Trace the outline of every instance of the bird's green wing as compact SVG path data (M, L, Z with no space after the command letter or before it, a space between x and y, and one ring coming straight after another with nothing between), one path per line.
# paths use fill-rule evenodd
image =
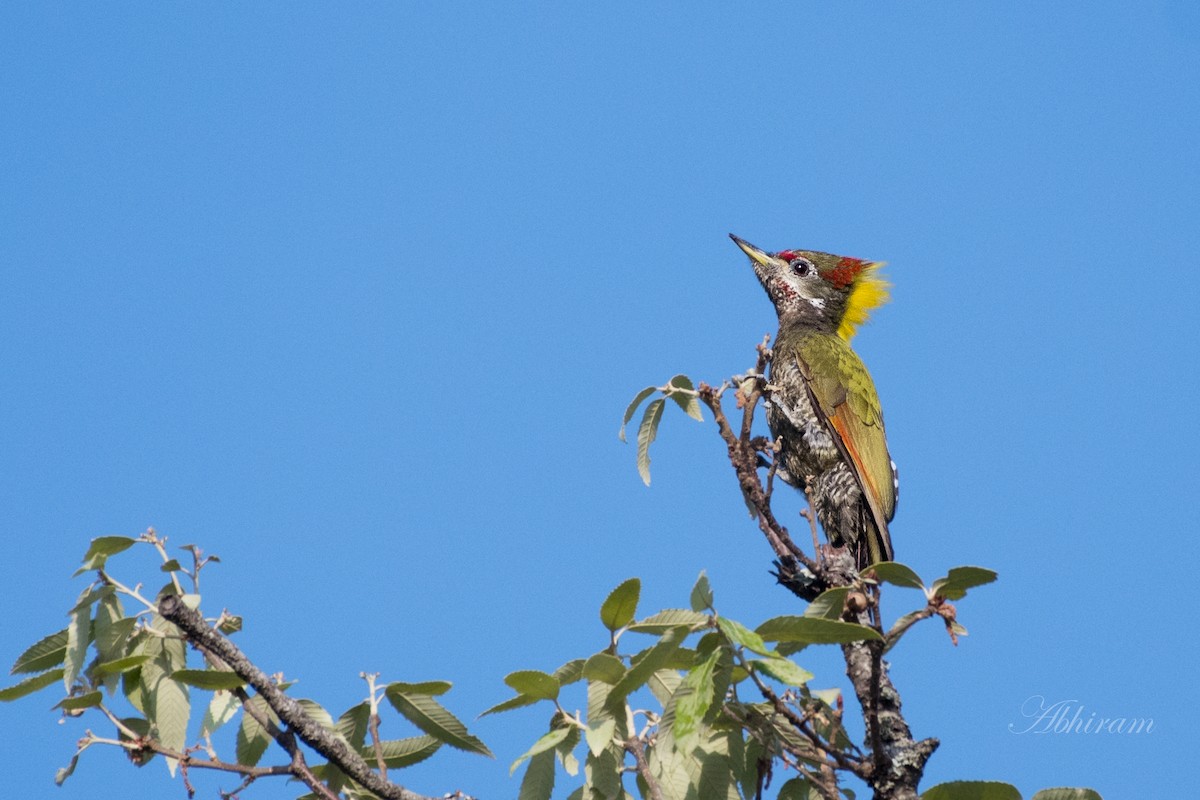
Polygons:
M796 352L816 404L837 434L857 473L865 494L883 519L882 529L886 532L886 523L894 517L896 503L896 490L894 469L887 445L881 408L874 384L864 364L847 342L836 336L812 335L797 341Z

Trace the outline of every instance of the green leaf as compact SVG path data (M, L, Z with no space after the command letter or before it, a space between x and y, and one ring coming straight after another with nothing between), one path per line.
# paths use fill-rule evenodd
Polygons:
M204 690L231 690L247 685L245 681L233 672L227 671L211 670L179 669L171 673L171 678L183 684Z
M594 655L588 659L583 668L583 676L590 681L598 681L609 684L616 684L625 674L626 670L622 660L610 654L601 652Z
M835 587L825 591L811 602L804 612L803 616L814 618L840 619L844 610L847 597L852 589L848 587Z
M94 640L98 659L103 662L116 660L126 655L126 645L138 621L133 617L126 617L118 596L112 595L103 599L97 607L93 623Z
M69 615L69 623L67 627L67 643L64 661L64 675L63 680L66 691L70 692L85 662L88 646L91 639L91 606L78 604ZM80 601L89 594L87 589L80 595Z
M780 788L777 800L821 800L821 794L815 789L807 778L799 777L794 777L784 783Z
M586 659L574 659L556 669L553 675L561 686L569 685L583 679L583 669Z
M369 704L365 701L352 706L340 715L335 727L335 732L343 738L351 747L356 749L363 746L369 728L370 708Z
M682 609L668 609L659 612L639 622L635 622L628 627L628 631L651 634L661 634L671 629L682 625L687 626L691 629L706 625L710 618L705 614L694 611Z
M395 740L381 740L380 746L386 766L390 768L404 768L423 761L431 756L441 747L442 743L433 737L426 735ZM362 744L357 749L360 755L373 767L378 764L374 744Z
M238 615L231 615L223 614L220 618L217 627L220 632L226 635L230 635L241 631L243 627L243 618Z
M920 578L909 566L896 562L881 562L868 567L867 574L874 572L876 578L880 581L903 587L921 589L925 586Z
M569 728L563 727L553 729L539 738L531 748L512 763L510 767L510 776L514 773L517 767L524 761L538 754L554 750L569 734Z
M537 700L554 700L558 697L560 685L557 679L546 673L535 670L523 670L511 673L504 678L504 682L511 688L519 693L533 698Z
M668 386L684 390L684 392L670 392L668 396L677 403L684 412L697 421L703 421L699 399L695 394L689 394L696 390L691 380L685 375L680 374L675 376L669 381Z
M0 689L0 702L8 702L29 695L62 679L64 670L59 668L41 674L30 677L14 685Z
M781 683L791 686L803 686L815 676L797 665L789 659L783 658L770 658L772 659L754 660L749 661L755 669L760 670Z
M1021 796L1017 788L1007 783L982 781L955 781L936 785L925 792L921 796L921 800L1021 800Z
M715 600L713 592L705 571L702 570L699 575L690 593L690 605L693 612L702 612L712 610Z
M757 628L757 633L766 641L817 643L844 643L863 640L881 640L880 634L872 628L859 624L821 618L797 616L779 616L766 621Z
M616 758L611 749L607 749L598 756L594 756L589 753L585 762L585 787L589 787L593 790L590 796L594 798L617 798L621 790L622 765Z
M190 715L190 699L187 687L162 674L153 687L147 712L147 717L152 720L160 741L165 747L181 752L187 744L187 727ZM167 758L168 770L173 776L177 765L175 759ZM142 666L143 674L149 665Z
M244 710L236 739L236 755L237 763L246 766L256 766L270 743L270 737L266 729L252 715ZM274 712L270 711L263 697L256 695L250 699L249 705L254 707L262 715L269 715L271 719L275 719Z
M553 790L555 778L555 752L547 751L533 755L523 777L519 793L518 800L550 800Z
M232 719L241 705L240 699L231 691L217 691L213 696L202 719L201 728L201 737L210 735Z
M99 706L102 701L103 693L98 690L66 698L56 704L53 708L61 708L66 711L75 711Z
M1031 800L1102 800L1101 795L1094 790L1087 788L1050 788L1039 791L1035 794Z
M655 672L666 666L687 636L689 630L685 625L667 630L656 644L634 657L631 667L614 685L611 696L614 701L621 700L643 686Z
M500 713L532 705L543 699L526 695L519 695L491 707L479 714L479 718L493 714Z
M777 656L778 654L766 645L762 636L750 630L740 623L734 620L726 618L717 618L719 630L736 646L740 646L760 655L769 656Z
M68 632L65 628L43 638L25 650L17 659L10 671L11 674L29 673L40 672L63 663L65 656L68 638Z
M565 770L569 775L574 776L578 775L579 765L578 759L572 754L581 740L581 733L579 728L572 725L566 738L556 747L556 755Z
M392 682L386 686L387 691L413 695L424 695L439 696L444 694L452 688L452 683L444 681L427 681L418 683Z
M394 683L387 688L386 695L394 708L425 733L448 745L464 751L477 753L491 757L495 757L484 743L469 733L465 725L428 694L410 694L397 690Z
M698 742L699 729L712 704L714 695L714 672L722 650L717 649L688 672L676 694L672 732L677 748L685 753L690 753Z
M601 622L611 631L617 631L632 622L634 618L640 594L640 579L635 577L624 581L611 592L603 603L600 612Z
M160 571L165 572L172 572L181 570L182 568L179 562L175 559L171 559L161 565Z
M649 386L638 392L628 406L625 412L619 434L619 438L622 442L626 442L625 430L640 404L658 389L654 386Z
M143 654L138 654L97 664L92 670L96 676L116 675L128 672L137 668L149 660L150 656Z
M599 756L602 751L612 743L613 738L616 728L616 718L608 718L594 726L590 726L584 731L589 750L594 756Z
M648 404L639 428L638 437L638 444L637 465L638 471L645 485L650 486L650 466L649 447L656 437L658 426L662 416L665 401L662 397Z
M81 594L71 612L78 611L89 607L98 601L115 593L114 587L108 585L92 586Z
M132 538L120 536L105 536L92 539L89 548L83 558L81 567L76 571L75 575L94 569L99 569L103 567L108 557L122 552L135 544L137 540Z
M999 575L994 571L984 568L972 566L959 566L951 569L946 577L936 580L931 587L932 593L948 600L958 600L965 596L968 589L995 581Z

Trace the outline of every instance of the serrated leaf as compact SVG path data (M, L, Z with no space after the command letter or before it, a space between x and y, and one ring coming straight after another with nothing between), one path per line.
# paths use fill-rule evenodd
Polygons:
M522 670L511 673L504 678L504 682L511 688L519 693L533 698L537 700L554 700L558 697L560 685L557 679L546 673L535 670Z
M602 751L611 744L616 728L616 718L609 718L593 726L589 726L584 733L591 755L599 756Z
M99 706L102 701L103 693L97 690L83 694L65 698L51 708L60 708L66 711L74 711Z
M386 696L394 708L425 733L457 749L493 757L491 752L484 743L468 732L466 726L451 713L428 694L407 694L393 688L394 684L386 690Z
M712 704L714 695L714 674L721 652L719 648L690 670L685 677L675 696L672 732L677 748L684 753L691 753L697 743L699 731L702 721Z
M239 632L243 629L243 618L239 615L230 615L226 614L221 617L218 623L217 627L220 632L226 635L230 635Z
M187 727L190 715L190 699L187 687L162 674L156 682L149 697L147 716L152 721L159 740L164 746L178 752L182 752L187 743ZM168 771L174 776L177 763L175 759L167 758ZM143 674L149 665L142 666Z
M83 592L71 610L73 612L89 607L98 601L115 593L114 587L108 585L92 586Z
M777 800L821 800L821 795L815 789L807 778L799 777L794 777L785 782L780 788Z
M82 565L75 574L77 575L90 570L102 568L108 557L115 555L133 546L137 540L128 537L118 536L105 536L92 539L89 547L82 560Z
M673 669L663 669L655 672L648 681L647 684L653 694L660 704L665 708L683 680L680 674Z
M246 685L245 681L233 672L213 670L179 669L171 673L171 678L186 685L204 690L232 690Z
M701 571L690 593L690 605L693 612L704 612L712 609L715 601L713 592L705 571Z
M688 634L688 628L683 626L667 630L657 643L633 659L631 666L614 685L611 695L614 700L622 700L646 683L655 672L666 666Z
M624 581L611 592L601 606L600 617L603 624L611 631L617 631L632 622L635 616L640 593L640 579L635 577Z
M650 486L650 465L649 448L656 437L658 426L661 420L665 401L662 397L648 404L639 428L638 439L637 469L645 485Z
M592 788L592 798L607 798L611 800L616 800L621 790L622 765L616 758L611 750L606 750L598 756L594 756L589 753L585 761L585 786Z
M658 387L652 386L648 386L636 394L634 398L628 406L625 412L619 434L619 438L622 442L626 442L625 430L636 411L643 401L656 391Z
M845 643L864 640L881 640L880 634L872 628L854 623L813 617L793 616L779 616L766 621L757 628L757 633L766 641L816 643Z
M925 792L921 796L921 800L1021 800L1020 792L1012 785L1000 782L978 781L955 781L936 785Z
M410 695L418 694L422 695L439 696L446 693L452 688L452 683L445 681L426 681L417 683L393 682L384 687L388 690Z
M213 696L202 719L200 734L202 738L210 735L232 719L241 705L241 700L231 691L218 691Z
M722 617L717 619L719 630L736 646L740 646L760 655L769 656L774 656L778 655L774 650L768 647L760 635L734 620Z
M61 680L64 672L62 668L57 668L44 673L27 678L18 683L0 690L0 702L8 702L28 695Z
M16 660L10 671L11 674L15 674L39 672L62 664L65 657L69 631L65 628L43 638L26 649Z
M684 390L683 392L670 392L669 397L677 403L684 412L697 421L703 421L699 399L695 394L690 394L696 390L691 380L685 375L680 374L675 376L669 381L668 386Z
M491 707L478 715L479 718L497 713L501 713L535 704L541 699L525 695L519 695Z
M556 748L556 756L566 772L572 776L577 776L579 767L579 763L573 752L581 740L581 733L578 727L571 725L568 729L568 735Z
M555 753L548 751L536 755L532 757L522 779L518 800L550 800L553 790L555 779Z
M804 685L813 678L813 674L795 664L790 660L783 657L749 661L755 669L760 670L776 680L786 685L798 687Z
M582 669L587 659L574 659L564 664L554 671L553 677L559 682L560 686L566 686L579 681L583 679Z
M995 581L999 575L994 571L984 568L972 566L959 566L951 569L946 577L936 580L931 587L931 592L948 600L958 600L965 596L968 589Z
M510 776L514 773L517 767L524 761L538 754L554 750L567 736L569 732L569 728L556 728L541 736L534 745L511 764L510 769Z
M867 574L873 572L878 580L898 586L909 588L923 589L924 585L921 579L914 570L903 564L896 562L881 562L868 567Z
M429 758L441 747L442 743L433 737L426 735L395 740L381 740L380 745L386 767L392 768L403 768L413 765ZM373 743L361 745L357 749L359 754L373 767L377 765L377 757Z
M1050 788L1042 790L1036 793L1031 800L1102 800L1101 795L1094 790L1087 788L1070 788L1063 787L1059 788Z
M236 755L237 763L246 766L256 766L270 743L270 735L266 730L251 713L243 711L242 719L238 731L236 741ZM249 699L249 705L253 706L261 715L269 715L271 719L275 718L273 713L267 705L265 699L257 695Z
M139 667L149 660L149 656L145 654L138 654L97 664L92 670L95 675L99 677L110 675L117 675L131 671Z
M583 668L583 676L590 681L598 681L608 684L616 684L625 674L626 670L622 660L610 654L601 652L594 655L588 659Z
M835 587L825 591L811 602L804 612L803 616L808 617L834 619L840 619L844 610L846 599L852 589L848 587Z
M64 675L63 680L65 689L69 693L84 665L91 636L91 605L78 605L69 615L69 622L67 628L67 644L64 659ZM89 593L86 589L81 595L81 600Z
M125 617L119 598L113 595L102 600L97 607L93 623L93 636L98 659L103 662L114 661L126 655L126 646L138 620L133 617Z
M628 630L634 632L652 634L661 634L673 628L683 625L693 628L707 624L709 618L706 614L684 609L665 609L641 621L629 625Z

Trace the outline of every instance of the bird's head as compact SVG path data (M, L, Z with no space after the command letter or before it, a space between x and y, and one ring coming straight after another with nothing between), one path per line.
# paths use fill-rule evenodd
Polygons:
M785 250L770 254L730 233L730 237L749 257L756 274L775 306L781 325L796 322L834 331L847 341L852 338L858 326L867 320L871 311L889 300L889 284L878 274L883 263L807 250Z

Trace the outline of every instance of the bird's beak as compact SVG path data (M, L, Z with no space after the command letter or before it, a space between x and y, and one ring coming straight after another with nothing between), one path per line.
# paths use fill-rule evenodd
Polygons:
M744 240L733 234L729 234L730 237L749 258L755 263L756 267L766 267L777 268L784 264L781 260L774 257Z

